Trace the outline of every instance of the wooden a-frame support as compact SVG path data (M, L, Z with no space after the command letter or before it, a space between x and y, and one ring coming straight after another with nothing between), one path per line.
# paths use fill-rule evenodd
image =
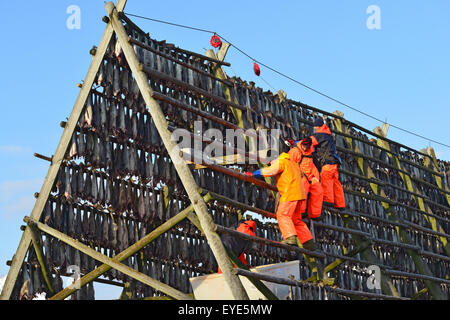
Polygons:
M160 236L175 226L187 217L201 231L203 232L197 217L193 212L193 206L191 205L186 208L159 226L150 233L112 258L103 256L113 262L121 262L128 258L139 251ZM98 278L113 267L110 263L105 263L82 277L71 286L64 289L50 298L50 300L62 300L66 298L88 283ZM157 290L175 298L183 296L177 291L171 291L170 287L157 281L153 281L151 286ZM269 299L274 300L278 298L260 281L256 279L251 283ZM235 256L226 249L231 260L240 268L245 268ZM69 236L64 238L69 241L65 242L79 251L78 242L71 241ZM208 192L203 198L206 203L218 198ZM83 252L94 258L99 257L97 251L94 256L92 255L93 251L89 251ZM131 274L128 271L122 272L132 277L139 274L138 272ZM52 236L59 235L52 230ZM183 298L191 298L188 295ZM172 293L178 294L173 297ZM221 198L221 200L229 201Z
M142 67L132 47L129 43L127 34L119 18L118 10L114 6L113 2L109 2L105 6L107 12L122 49L142 95L151 116L178 174L181 181L190 199L204 232L205 236L216 259L219 266L222 270L226 283L230 290L234 299L243 300L248 300L249 298L239 278L232 272L233 266L229 259L221 240L219 236L214 230L215 225L208 211L206 204L198 191L198 187L189 168L183 159L179 148L174 140L172 140L171 133L168 129L168 124L158 102L152 97L153 91L149 85L147 75L142 71Z
M105 263L102 267L107 270L111 266L147 284L163 288L169 295L179 298L190 299L190 296L181 293L174 289L132 269L119 263L118 255L113 259L107 257L69 237L39 222L44 207L46 203L78 121L110 41L115 32L151 116L173 163L183 185L190 199L199 221L198 227L202 229L234 298L241 300L249 299L247 294L238 276L232 272L233 266L222 243L220 238L214 230L215 225L210 216L205 201L201 196L197 185L176 144L171 138L164 115L157 101L152 98L153 92L148 83L148 79L130 44L124 28L119 18L119 12L123 11L127 0L118 0L116 8L111 1L105 5L106 10L110 19L92 62L82 87L55 153L37 200L29 218L27 218L28 224L23 234L16 253L13 258L9 272L0 296L1 301L10 299L11 294L32 239L31 226L37 227L54 236L83 252ZM100 275L98 268L84 277L84 281L88 283ZM186 216L192 219L193 212L187 212ZM65 295L64 291L54 297L59 298ZM130 246L128 253L133 254Z
M99 44L95 55L90 66L78 96L63 132L61 139L52 158L52 162L50 166L30 216L33 220L39 220L49 196L54 182L57 176L61 164L64 158L65 153L69 146L75 127L82 112L100 66L114 32L111 24L108 24ZM14 256L2 291L0 295L0 300L9 300L22 265L31 243L31 232L29 226L24 231L17 250ZM122 12L128 0L117 0L117 9Z
M138 251L182 220L187 218L204 233L219 264L224 273L226 281L236 299L249 299L233 269L228 257L241 268L242 267L232 254L228 254L215 230L215 226L207 211L206 202L211 201L211 195L201 197L199 189L194 180L176 145L171 139L165 118L158 103L152 97L153 92L148 84L148 80L131 46L118 14L125 6L127 0L118 0L117 8L110 2L106 6L110 20L88 72L81 90L63 133L62 137L56 151L30 218L26 218L28 225L24 232L18 249L13 259L0 299L9 299L22 264L29 246L33 243L47 285L51 293L53 292L49 278L49 273L45 265L35 227L55 237L105 264L92 271L79 280L80 287L94 280L113 267L123 273L172 297L179 299L191 299L191 297L171 287L120 263ZM98 70L114 31L117 36L144 99L155 122L156 127L171 157L176 169L192 203L193 204L143 238L114 257L110 258L82 244L68 236L44 224L39 223L40 217L68 147L77 122L81 114ZM51 300L64 299L77 290L72 286L53 296ZM253 278L255 286L269 298L277 298L258 280ZM388 285L386 289L390 294L397 295L392 285L387 281ZM338 260L327 267L327 272L343 262ZM217 58L222 61L226 53L227 46L222 52L220 50ZM437 298L441 294L432 286L430 292ZM242 122L241 114L233 113L238 121ZM360 250L365 251L363 247L349 254L351 256ZM229 100L233 101L233 97L229 91Z
M56 238L99 261L104 263L125 274L149 286L156 287L161 291L177 299L186 300L192 300L191 297L181 292L142 273L137 271L134 269L119 262L117 262L103 254L76 240L57 230L52 228L47 225L27 217L23 220L30 226L35 226L40 230Z

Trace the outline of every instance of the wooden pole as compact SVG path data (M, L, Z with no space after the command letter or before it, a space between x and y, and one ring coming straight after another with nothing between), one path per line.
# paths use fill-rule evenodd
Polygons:
M133 49L129 43L127 34L119 18L117 10L111 1L104 6L107 12L131 70L134 76L152 119L170 156L181 181L191 201L198 216L208 242L215 257L222 271L226 281L235 299L242 300L249 300L248 296L239 278L232 273L233 265L229 260L220 238L213 230L214 223L208 212L208 209L204 201L198 192L198 187L187 165L180 155L180 150L177 144L172 139L165 116L162 111L157 101L152 97L153 91L149 85L147 75L142 71L143 67L137 58Z
M33 245L36 255L38 261L40 265L42 274L50 294L53 295L55 292L53 288L52 282L51 279L51 274L50 272L43 253L41 244L40 240L40 236L38 236L38 231L33 227L30 228L31 233L30 233Z
M30 215L32 219L39 220L44 208L54 182L58 173L66 151L69 146L75 126L81 114L99 68L112 36L113 32L112 26L108 23L95 55L90 66L82 87L76 101L68 120L66 128L65 128L52 160L51 164L40 191L39 196ZM0 300L6 300L10 299L11 294L26 254L31 243L31 235L28 227L23 234L15 254L0 296ZM122 12L128 0L117 0L117 10Z
M193 206L191 205L168 220L144 237L112 258L116 262L120 262L127 259L153 241L158 237L185 219L187 215L193 211ZM111 269L110 265L104 264L82 277L79 281L79 287L81 287L92 281ZM72 294L77 291L77 289L68 287L50 298L50 300L63 300ZM209 194L204 197L205 202L209 202L211 198Z
M82 252L103 263L108 265L117 270L129 276L170 296L176 299L185 300L191 300L193 299L180 291L173 288L150 277L137 271L136 270L121 263L117 262L84 244L49 226L25 216L24 221L31 225L35 225L40 230L56 238ZM79 282L78 281L74 283L75 287Z

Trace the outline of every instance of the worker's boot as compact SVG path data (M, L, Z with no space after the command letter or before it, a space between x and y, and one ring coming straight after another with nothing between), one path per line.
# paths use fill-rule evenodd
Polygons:
M325 271L324 260L323 258L312 257L308 257L307 261L311 269L312 269L313 275L315 277L315 281L322 281L326 284L330 285L333 284L334 280L333 278L329 278L326 273ZM317 247L313 239L311 239L303 244L303 248L308 250L311 251L317 251L318 253Z
M298 246L297 245L298 238L295 235L281 241L281 243L290 245L294 246ZM299 255L297 252L293 251L288 251L287 261L292 261L297 260L299 259Z
M291 245L297 246L297 236L293 235L295 236L288 237L288 238L281 241L281 243Z
M310 251L314 251L317 250L317 247L313 239L312 239L308 241L307 240L304 244L303 242L303 248Z

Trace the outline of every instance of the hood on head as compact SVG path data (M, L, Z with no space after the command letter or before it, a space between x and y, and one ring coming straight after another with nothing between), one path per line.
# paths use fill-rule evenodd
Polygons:
M321 133L330 134L331 136L331 132L329 128L326 124L323 124L319 129L315 130L315 133Z

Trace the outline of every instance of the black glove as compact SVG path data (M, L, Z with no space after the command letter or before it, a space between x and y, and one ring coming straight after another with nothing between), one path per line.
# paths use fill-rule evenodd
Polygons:
M323 220L323 216L321 214L321 216L314 218L310 218L311 220L320 222L321 221Z

